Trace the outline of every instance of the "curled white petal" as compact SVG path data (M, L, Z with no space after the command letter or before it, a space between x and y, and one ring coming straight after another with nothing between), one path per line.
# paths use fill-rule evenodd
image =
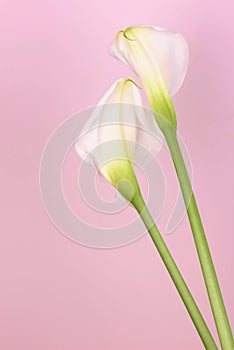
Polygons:
M113 177L114 172L124 171L123 167L130 167L130 165L138 155L136 154L137 150L136 145L139 143L144 147L157 152L161 149L162 143L160 138L161 134L152 117L148 115L143 103L139 90L135 83L130 79L125 80L119 79L108 90L93 111L89 119L84 126L75 145L76 152L87 162L91 164L109 181L113 183L118 176ZM152 136L153 131L157 136L160 135L158 139ZM120 159L128 161L119 162ZM149 135L148 139L145 135Z
M179 33L166 30L162 28L153 26L138 26L134 27L130 27L123 31L118 32L114 41L110 46L110 52L112 55L126 64L143 80L143 75L147 75L147 70L152 75L152 67L157 72L161 74L165 82L170 95L173 96L178 91L182 84L186 74L189 60L189 52L187 43L183 36ZM140 46L140 51L138 50Z

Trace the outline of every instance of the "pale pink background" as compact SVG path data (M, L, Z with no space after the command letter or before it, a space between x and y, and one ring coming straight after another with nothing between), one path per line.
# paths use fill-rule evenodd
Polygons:
M127 69L107 55L107 47L116 31L132 24L153 24L182 32L188 41L190 49L190 63L187 78L181 90L174 100L178 116L179 129L191 153L195 174L195 189L231 321L234 322L233 301L233 200L234 94L234 46L233 1L192 0L146 0L138 2L131 0L108 1L46 0L37 1L25 0L1 0L0 21L1 163L1 236L0 267L1 271L0 306L0 348L7 350L135 349L202 349L202 345L186 312L148 236L124 248L104 251L86 248L72 242L59 233L49 220L41 203L38 178L40 157L45 144L56 126L72 114L95 104L108 86L117 78L131 74ZM188 224L186 219L174 234L165 238L188 282L213 332L214 327ZM159 224L162 229L166 221L165 216Z

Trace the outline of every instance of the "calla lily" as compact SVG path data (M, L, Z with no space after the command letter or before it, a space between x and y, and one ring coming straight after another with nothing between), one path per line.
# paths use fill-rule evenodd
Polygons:
M101 100L84 127L76 143L75 147L78 154L86 161L94 166L100 174L106 178L119 192L122 196L130 202L139 214L161 257L180 295L207 350L217 350L216 345L208 328L187 286L161 235L142 197L134 170L134 161L137 151L136 144L141 143L145 146L145 141L150 139L149 133L145 139L141 134L141 128L151 130L156 124L152 118L150 118L143 107L143 103L137 85L130 79L125 80L121 79L114 83ZM158 151L161 147L161 141L156 143ZM225 349L231 349L231 347Z
M155 129L155 124L153 118L148 116L139 92L139 87L130 79L125 80L119 79L111 86L95 108L91 116L84 126L82 131L75 145L76 152L88 163L94 166L100 174L110 182L128 201L132 201L134 195L138 193L139 189L133 166L136 149L136 144L141 144L147 148L154 148L154 152L161 150L161 141L149 136L145 137L145 130L151 131ZM158 135L160 135L158 128Z
M184 79L186 73L188 62L188 47L186 42L181 34L167 31L161 28L149 26L141 26L137 27L130 27L117 33L115 41L111 44L110 53L132 68L141 80L147 95L156 120L166 139L174 164L184 199L198 255L210 302L220 341L223 350L234 350L234 345L232 331L226 310L212 258L202 222L191 184L177 137L176 128L176 117L171 98L179 89ZM204 342L206 349L217 349L213 339L210 339L209 344ZM203 338L206 342L207 337Z
M129 66L137 75L141 80L149 100L153 112L156 112L155 117L161 128L161 122L159 115L166 119L176 129L176 117L171 98L179 89L185 77L187 69L189 56L188 46L183 36L179 33L168 31L158 27L150 26L136 26L125 29L118 32L114 41L110 46L110 53L115 57Z

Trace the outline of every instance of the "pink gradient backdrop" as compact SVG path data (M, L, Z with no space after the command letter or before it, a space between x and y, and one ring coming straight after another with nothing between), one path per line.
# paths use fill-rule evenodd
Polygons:
M175 349L202 349L202 345L184 308L148 236L124 248L105 251L85 248L63 237L50 222L41 203L38 180L40 158L46 142L56 126L73 113L95 104L108 86L118 77L131 74L128 70L108 55L107 47L116 31L132 24L154 24L182 32L188 41L190 49L190 64L186 81L174 101L177 111L180 131L191 153L195 174L194 185L231 321L234 323L233 297L234 293L233 274L233 200L234 94L234 46L233 1L188 0L145 0L141 2L120 0L115 2L104 0L95 1L59 0L23 1L1 0L0 38L1 174L0 323L0 349L15 350L132 349L136 350ZM212 330L214 326L208 304L187 220L184 221L174 234L165 238L185 276ZM165 220L161 219L160 228L164 227Z

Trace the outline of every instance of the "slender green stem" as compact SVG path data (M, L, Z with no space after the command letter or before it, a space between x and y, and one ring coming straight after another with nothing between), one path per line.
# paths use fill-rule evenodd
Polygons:
M142 194L138 194L132 202L132 203L138 212L148 231L163 261L173 281L176 288L179 293L190 316L199 334L204 346L208 350L217 350L217 347L213 338L201 314L199 309L194 300L180 272L167 247L147 208L141 195Z
M221 345L223 350L234 350L234 345L233 336L224 303L218 281L208 244L198 209L190 181L178 141L176 131L172 128L167 128L167 132L164 132L171 154L175 167L185 203L195 243L203 274L215 322Z

